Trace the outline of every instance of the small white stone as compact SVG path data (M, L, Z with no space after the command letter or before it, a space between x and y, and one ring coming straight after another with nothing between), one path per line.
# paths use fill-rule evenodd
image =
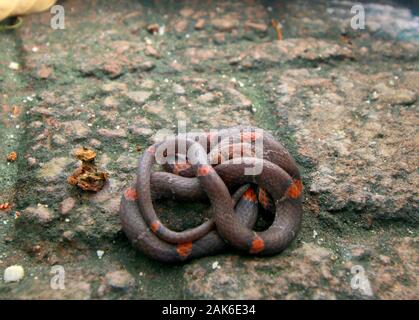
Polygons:
M99 259L101 259L103 256L105 252L102 250L97 250L97 252L96 252Z
M19 70L20 66L19 63L15 62L10 62L9 67L10 69L15 70Z
M220 269L219 263L220 262L216 261L212 263L212 268L213 270L218 269Z
M4 273L4 277L3 277L5 282L17 282L21 280L24 276L24 270L22 266L18 265L13 265L15 266L11 266L5 269Z
M317 231L315 230L313 230L313 238L315 239L318 235Z
M158 34L161 36L164 35L165 31L165 25L161 25L163 26L160 26L158 30Z

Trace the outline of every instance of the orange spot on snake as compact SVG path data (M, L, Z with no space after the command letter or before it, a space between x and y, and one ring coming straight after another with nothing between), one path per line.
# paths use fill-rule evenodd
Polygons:
M299 197L301 195L303 188L302 181L299 179L295 180L293 180L293 182L289 187L286 192L288 197L295 199Z
M187 242L189 243L185 243L177 245L176 251L177 251L180 256L184 258L188 257L192 250L192 246L193 246L192 242Z
M258 236L257 236L253 239L252 244L250 249L250 253L254 254L257 253L261 252L265 247L265 245L263 239Z
M134 201L138 199L138 195L135 189L130 187L126 189L124 194L126 199L130 201Z
M151 229L153 233L156 233L158 230L160 226L160 222L158 221L154 221L151 225Z
M211 166L207 165L203 166L202 166L198 168L198 170L197 175L200 176L205 176L209 174L212 168Z
M267 193L264 189L260 188L259 191L258 197L259 203L265 208L263 209L268 209L270 205L269 200Z
M247 200L248 201L252 202L256 202L257 201L257 197L255 191L254 192L253 188L248 188L246 192L243 194L243 198Z

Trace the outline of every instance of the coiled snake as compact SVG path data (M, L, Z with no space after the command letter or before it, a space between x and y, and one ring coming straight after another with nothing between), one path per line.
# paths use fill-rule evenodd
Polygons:
M253 127L240 126L215 132L196 134L182 134L152 145L145 151L140 159L137 171L137 179L135 185L125 190L121 199L120 216L123 230L134 246L148 256L164 262L176 262L217 253L230 246L250 254L267 255L278 253L287 247L296 236L300 228L302 217L302 207L301 202L302 184L300 174L295 162L287 150L268 133ZM194 201L208 198L210 202L213 218L194 228L180 232L171 231L159 219L154 209L152 201L162 198L169 198L181 201ZM260 232L253 231L258 211L258 201L264 207L273 211L275 215L273 223L267 230ZM164 167L167 172L151 172L156 159L165 159ZM248 172L250 168L260 168L258 172Z

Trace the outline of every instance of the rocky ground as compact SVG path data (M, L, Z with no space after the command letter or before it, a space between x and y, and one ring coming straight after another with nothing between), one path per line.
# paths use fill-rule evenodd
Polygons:
M393 2L365 3L366 30L353 30L350 26L352 1L294 1L289 3L262 1L225 2L217 1L178 3L174 1L68 1L61 2L65 9L65 30L53 30L50 26L51 13L46 12L24 18L23 26L17 30L1 33L0 52L0 203L9 203L11 207L0 210L0 298L45 299L162 299L166 298L269 299L417 299L419 295L418 280L418 165L417 108L419 96L419 19L414 10ZM121 230L117 212L122 191L134 177L139 150L151 144L158 130L176 128L179 120L186 121L188 129L209 129L241 124L252 124L268 130L283 142L297 160L303 174L304 192L304 220L302 230L291 247L281 254L270 258L252 258L233 253L200 259L181 265L164 265L146 258L131 247ZM71 153L82 145L97 151L98 166L110 174L109 184L99 193L88 193L68 184L65 180L79 164ZM199 205L180 205L166 202L160 204L165 210L164 222L178 229L199 224L205 218L195 212ZM55 290L50 287L51 267L59 264L65 269L65 290ZM21 265L26 273L20 282L4 282L3 270L12 265ZM351 287L352 272L362 267L372 291ZM282 41L271 24L272 18L281 24ZM16 161L5 161L12 150L18 155ZM151 24L158 24L155 35L146 30Z

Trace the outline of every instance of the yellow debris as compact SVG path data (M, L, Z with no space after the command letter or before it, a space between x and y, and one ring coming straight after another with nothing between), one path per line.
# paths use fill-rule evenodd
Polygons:
M27 15L32 13L39 12L46 10L55 4L56 0L0 0L0 21L8 17L24 15Z

